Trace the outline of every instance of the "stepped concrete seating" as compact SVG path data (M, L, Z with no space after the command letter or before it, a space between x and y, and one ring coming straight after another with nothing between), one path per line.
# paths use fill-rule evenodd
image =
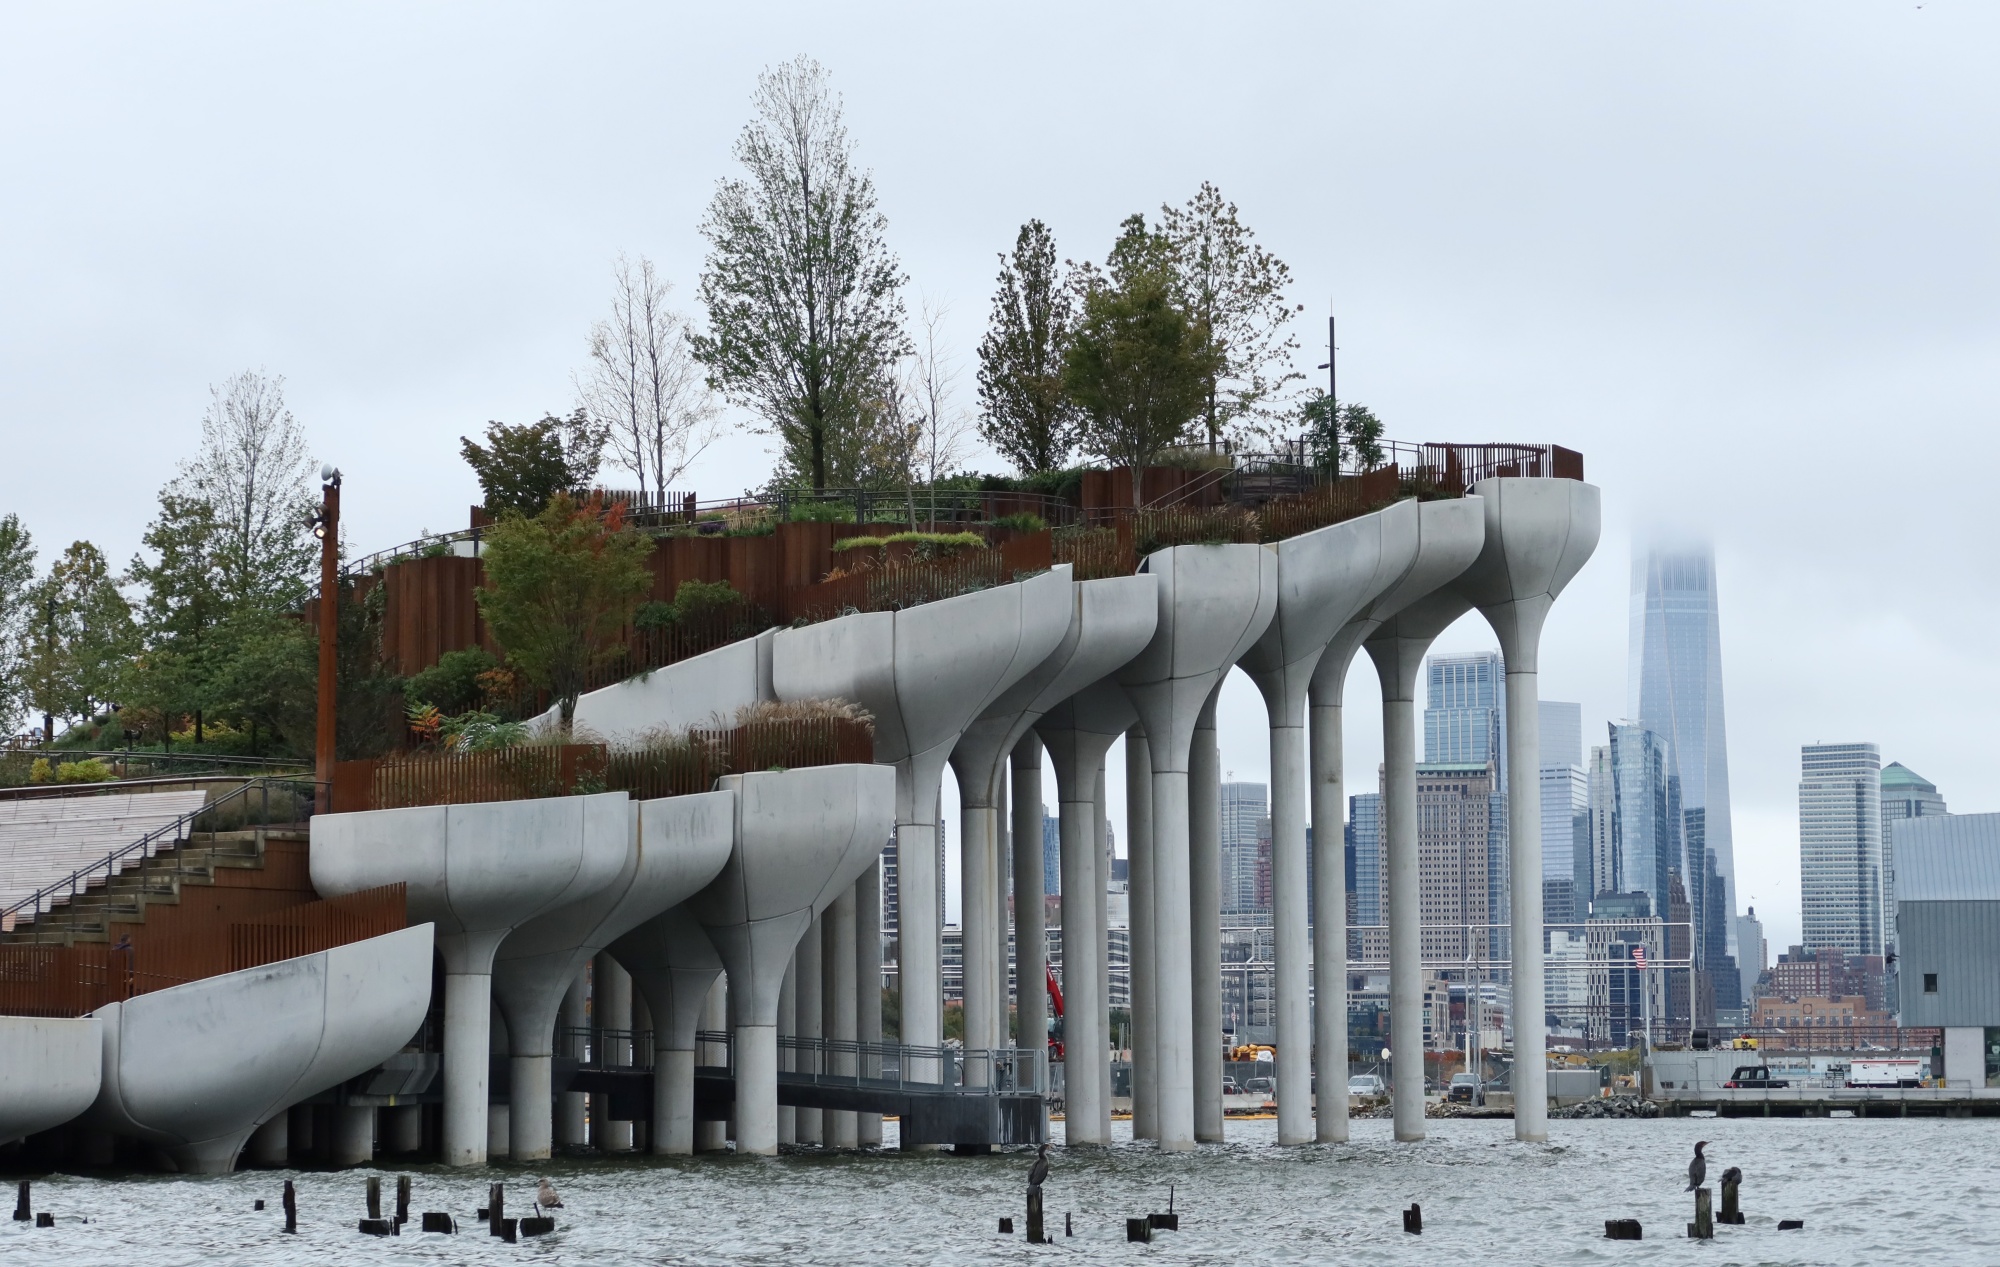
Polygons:
M209 794L198 791L133 794L104 794L0 800L0 906L9 905L59 881L203 806ZM177 841L162 839L156 847L165 848Z
M0 1017L0 1145L60 1125L88 1109L99 1093L102 1073L100 1024L95 1016L72 1018Z

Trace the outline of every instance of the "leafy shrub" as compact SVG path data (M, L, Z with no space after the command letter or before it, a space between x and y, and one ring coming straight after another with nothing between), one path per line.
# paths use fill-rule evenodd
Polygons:
M475 647L449 652L441 656L437 664L409 678L405 687L406 699L435 704L441 712L448 715L463 712L482 704L482 676L500 667L499 661L483 649Z
M650 601L641 604L635 609L633 620L634 627L641 630L670 626L675 622L677 615L675 604L671 602Z
M99 759L93 758L82 761L65 763L56 768L55 781L59 784L91 783L109 781L115 777L114 772Z
M53 776L53 769L48 758L44 757L39 757L34 760L29 777L29 782L33 784L46 784L50 782Z
M636 610L633 621L635 628L643 629L667 627L679 622L696 619L712 612L729 608L742 603L743 597L728 581L713 581L687 580L678 585L673 602L650 602L643 604Z
M1046 521L1039 515L1029 512L1003 516L993 521L993 526L1023 533L1037 533L1047 530Z

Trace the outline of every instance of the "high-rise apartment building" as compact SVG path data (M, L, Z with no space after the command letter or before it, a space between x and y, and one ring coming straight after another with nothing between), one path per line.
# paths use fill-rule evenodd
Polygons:
M1495 791L1495 768L1487 762L1425 763L1416 767L1417 830L1422 957L1428 962L1459 963L1471 956L1488 959L1504 957L1504 947L1487 926L1497 922L1492 878L1497 858L1506 858L1504 798Z
M1799 793L1802 923L1803 945L1810 950L1831 946L1855 955L1884 955L1881 781L1880 753L1875 743L1811 744L1802 748L1802 776Z
M1227 915L1256 913L1261 909L1259 905L1259 820L1269 816L1268 785L1252 782L1225 782L1220 785L1220 805L1221 911Z
M1934 785L1900 763L1893 762L1883 768L1881 777L1883 904L1885 915L1885 939L1892 951L1896 945L1896 924L1897 898L1895 852L1895 826L1899 821L1944 815L1948 812L1945 801Z
M1045 804L1042 825L1042 844L1044 887L1044 895L1058 895L1061 891L1060 860L1060 842L1059 817L1049 814Z
M1627 723L1609 725L1610 821L1617 893L1646 893L1655 913L1664 917L1671 872L1683 872L1680 804L1677 780L1669 772L1667 746L1657 734L1639 725Z
M1719 636L1718 608L1713 549L1707 543L1656 543L1634 553L1631 570L1628 719L1664 742L1667 774L1677 780L1680 813L1700 811L1702 848L1714 855L1714 871L1720 876L1724 954L1737 908ZM1704 860L1690 851L1683 876L1699 876L1708 870Z
M1376 926L1386 923L1385 895L1383 888L1383 839L1382 800L1380 793L1370 792L1349 796L1347 830L1348 844L1354 855L1353 921L1356 926Z
M1434 655L1426 659L1426 705L1424 713L1424 762L1429 763L1493 763L1500 772L1501 787L1505 787L1505 672L1499 651Z
M1581 716L1581 704L1556 701L1539 701L1539 748L1544 922L1563 925L1581 919L1579 901L1588 901L1587 883L1579 887L1577 876L1579 817L1588 811L1587 782L1583 767Z
M1763 928L1752 907L1735 920L1737 939L1736 959L1740 970L1740 998L1746 1000L1753 998L1759 980L1769 963Z

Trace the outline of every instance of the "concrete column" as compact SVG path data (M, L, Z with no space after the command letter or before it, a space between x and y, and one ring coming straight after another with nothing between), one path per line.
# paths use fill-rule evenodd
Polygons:
M1097 879L1093 893L1098 934L1093 943L1097 966L1097 997L1101 1004L1093 1024L1099 1026L1099 1056L1094 1062L1098 1077L1100 1110L1098 1130L1103 1142L1109 1142L1111 1125L1112 1081L1109 1059L1109 1002L1110 998L1108 886L1112 872L1113 859L1108 828L1107 780L1104 762L1100 759L1093 782L1092 803L1092 847L1097 866Z
M775 1026L738 1025L734 1028L737 1088L735 1130L738 1153L774 1156L777 1152L776 1123L777 1053Z
M342 1105L335 1110L335 1129L334 1164L341 1166L365 1165L374 1160L376 1109L371 1106L352 1106Z
M289 1157L294 1162L302 1162L314 1156L316 1142L314 1128L315 1120L314 1105L296 1105L287 1110L288 1125Z
M1126 733L1125 756L1128 839L1128 903L1130 926L1130 982L1132 1029L1132 1129L1134 1139L1158 1139L1158 1012L1156 1007L1153 932L1154 871L1153 824L1156 805L1148 743L1143 729L1135 725Z
M581 1148L588 1144L587 1117L588 1096L581 1092L565 1092L555 1099L553 1131L555 1145L569 1148ZM556 1052L563 1055L575 1055L575 1038L562 1032L587 1029L589 1024L587 1001L588 978L585 972L580 971L566 992L558 1013Z
M802 1040L818 1040L824 1038L824 983L822 959L823 916L816 916L798 944L795 993L797 1035ZM803 1145L820 1145L825 1142L823 1110L800 1107L796 1113L798 1141ZM818 1068L824 1054L809 1047L800 1052L802 1067ZM744 1127L739 1119L739 1132Z
M1058 778L1062 923L1062 986L1065 1002L1066 1141L1070 1144L1108 1144L1108 1116L1100 1070L1105 1064L1106 1009L1103 992L1105 941L1102 914L1101 838L1096 831L1097 804L1082 798L1102 788L1102 766L1085 788L1075 779Z
M703 1008L703 1017L699 1027L704 1031L719 1033L729 1029L729 1003L730 993L727 974L718 977L709 992ZM696 1123L695 1144L696 1152L720 1152L728 1150L729 1124L724 1121L701 1121ZM697 1063L720 1067L728 1061L727 1050L716 1044L697 1044ZM771 1077L772 1095L775 1099L775 1062ZM773 1029L772 1044L775 1061L775 1029Z
M1511 872L1510 897L1510 949L1514 1043L1515 1138L1538 1143L1547 1140L1547 1041L1543 934L1544 929L1539 770L1539 709L1537 672L1532 652L1503 648L1506 659L1509 851ZM1527 661L1517 670L1517 660Z
M534 1111L535 1106L552 1103L552 1057L548 1054L511 1054L509 1058L509 1130L508 1153L510 1160L519 1162L548 1159L552 1152L552 1114Z
M1416 734L1413 692L1398 680L1400 675L1377 659L1383 682L1384 772L1383 816L1387 858L1385 882L1390 944L1390 1011L1393 1089L1394 1136L1399 1142L1424 1139L1424 1065L1419 867L1415 767Z
M510 1138L511 1106L504 1104L489 1105L487 1146L489 1157L495 1159L506 1159Z
M1311 1072L1312 1033L1309 1004L1310 972L1307 901L1308 877L1306 834L1306 735L1304 727L1275 719L1270 727L1272 853L1274 922L1278 1140L1286 1146L1313 1142Z
M1224 1139L1223 1075L1221 969L1220 779L1221 765L1215 722L1220 684L1204 704L1193 732L1189 763L1189 833L1193 1039L1193 1085L1196 1140L1218 1142Z
M1012 869L1014 908L1016 1047L1046 1054L1048 1021L1045 885L1042 820L1043 816L1042 787L1043 743L1031 732L1020 739L1011 753Z
M998 1046L994 1022L1000 1011L996 993L1001 974L996 959L996 927L998 912L997 871L997 824L994 806L984 803L984 790L962 787L960 846L962 975L964 1019L964 1044L966 1051L984 1051ZM969 1083L983 1086L987 1067L969 1060L965 1073Z
M599 1030L617 1032L618 1038L604 1038L607 1063L619 1067L632 1065L633 993L630 974L609 954L598 954L593 961L593 1008ZM599 1147L608 1152L625 1152L634 1149L633 1122L612 1119L605 1122L598 1141ZM608 1112L609 1096L604 1099Z
M1188 795L1188 770L1162 768L1175 755L1153 744L1152 899L1149 920L1152 938L1152 992L1157 1070L1155 1081L1157 1138L1162 1151L1188 1151L1194 1147L1193 1082L1193 1028Z
M882 1040L882 995L883 985L881 931L881 865L879 855L857 881L854 889L856 909L854 954L856 962L856 1032L859 1042L879 1044ZM864 1112L856 1114L857 1146L861 1148L879 1148L883 1141L882 1114ZM872 1067L865 1072L880 1072Z
M1349 1136L1347 966L1347 940L1344 843L1344 761L1339 694L1333 691L1331 702L1323 703L1316 676L1309 735L1309 754L1315 888L1313 974L1315 991L1314 1044L1318 1091L1315 1108L1315 1139L1322 1143L1346 1142ZM1344 675L1347 660L1344 656L1334 670Z
M283 1167L288 1163L289 1137L289 1121L287 1112L281 1111L254 1131L247 1146L248 1159L253 1165L269 1167Z
M787 966L781 987L777 1027L779 1044L777 1060L780 1072L792 1072L794 1068L794 1052L784 1041L796 1038L797 986L797 956L796 951ZM777 1110L778 1136L780 1144L795 1145L799 1142L797 1135L797 1111L795 1107L781 1104Z
M442 1067L444 1085L443 1162L450 1166L482 1166L488 1158L488 1069L492 1015L490 972L446 973L445 977L444 1049ZM490 966L492 956L490 949L482 960Z
M841 891L823 917L823 1028L831 1039L852 1043L857 1035L856 960L853 950L856 939L855 889L851 886ZM824 1113L827 1141L832 1147L851 1150L857 1147L857 1124L854 1110L835 1110ZM850 1052L831 1057L830 1065L834 1073L851 1076L855 1073L855 1057Z
M898 889L898 948L901 1042L914 1046L935 1047L942 1043L940 861L935 823L899 823L897 827ZM937 803L934 788L930 803ZM917 1072L934 1075L934 1070Z

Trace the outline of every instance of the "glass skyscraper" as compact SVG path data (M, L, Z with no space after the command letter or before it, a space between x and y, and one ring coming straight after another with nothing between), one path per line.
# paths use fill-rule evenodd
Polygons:
M1427 694L1424 715L1424 763L1494 763L1503 787L1505 783L1505 670L1499 651L1432 655L1426 659Z
M1700 812L1700 838L1720 876L1724 934L1733 943L1733 915L1738 910L1731 824L1715 570L1712 547L1706 543L1655 542L1634 552L1631 570L1628 720L1664 741L1667 774L1677 777L1681 810ZM1706 872L1706 865L1690 867L1684 874Z
M1872 956L1884 954L1884 924L1882 858L1881 765L1877 745L1869 743L1804 745L1799 806L1803 945L1811 950L1832 946L1854 955Z
M1269 817L1268 790L1266 784L1251 782L1225 782L1220 785L1220 814L1221 908L1224 914L1251 914L1268 911L1269 907L1259 901L1260 821Z

